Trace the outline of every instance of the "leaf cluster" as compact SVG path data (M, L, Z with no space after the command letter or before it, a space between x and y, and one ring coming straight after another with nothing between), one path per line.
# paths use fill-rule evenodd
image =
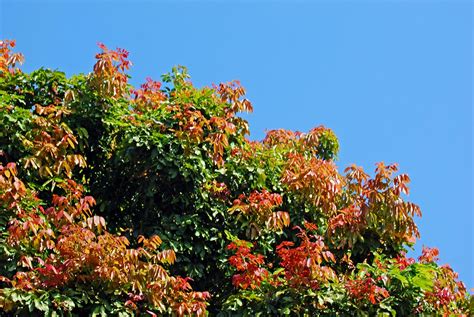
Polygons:
M281 315L407 315L425 313L468 314L469 298L464 286L450 268L436 264L437 251L426 248L418 261L406 258L405 251L420 237L414 219L422 215L419 207L407 200L409 176L399 173L396 165L379 163L372 177L354 164L341 173L335 163L339 148L337 137L330 129L320 126L305 133L285 130L270 130L262 141L249 141L249 126L240 113L253 111L238 80L199 89L193 85L185 67L175 67L159 81L148 79L138 89L130 85L128 52L121 49L112 50L101 44L92 73L67 77L60 71L40 69L26 75L17 67L23 56L13 52L14 41L1 41L0 46L0 228L0 306L6 314L29 315L187 315L258 316Z

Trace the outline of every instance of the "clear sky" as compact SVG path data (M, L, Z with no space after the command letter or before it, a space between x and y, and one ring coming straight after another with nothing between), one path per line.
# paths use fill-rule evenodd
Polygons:
M65 71L68 75L92 70L98 40L113 48L121 47L131 51L133 84L139 84L149 76L156 79L179 63L189 68L194 84L200 86L237 79L245 86L255 109L253 114L246 116L251 123L251 139L261 139L266 129L284 128L304 131L321 124L334 129L340 140L341 148L338 164L341 171L347 164L355 163L371 171L377 161L398 162L402 171L408 173L412 179L410 199L421 206L424 215L418 221L422 237L417 244L416 255L423 245L440 247L441 263L450 263L470 288L474 288L473 242L472 97L473 51L472 22L473 6L471 1L277 1L188 1L184 2L136 1L14 1L0 0L0 38L17 39L17 48L27 56L23 69L29 71L42 66Z

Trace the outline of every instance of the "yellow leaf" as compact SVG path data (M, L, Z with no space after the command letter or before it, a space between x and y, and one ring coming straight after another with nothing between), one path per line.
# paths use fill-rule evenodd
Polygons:
M70 138L67 138L67 141L72 148L75 149L75 146L73 142Z

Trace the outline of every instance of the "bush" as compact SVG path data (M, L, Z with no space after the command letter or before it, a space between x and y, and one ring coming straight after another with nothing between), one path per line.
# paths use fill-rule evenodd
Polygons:
M14 42L2 41L0 60L0 202L2 234L0 240L0 306L6 315L207 315L234 316L368 314L405 315L427 313L468 314L469 297L464 286L449 267L436 264L436 249L425 249L418 262L405 257L406 248L412 246L419 234L413 217L421 215L419 207L407 200L409 176L397 173L397 165L378 164L373 178L356 166L348 167L342 175L334 163L339 147L337 138L331 130L321 126L304 133L281 130L270 131L262 142L248 141L249 124L238 113L253 110L242 86L236 81L203 88L194 88L184 67L176 67L159 82L150 79L137 90L128 83L128 53L123 49L110 50L102 44L93 72L67 78L62 72L43 69L25 75L17 66L23 56L12 52Z

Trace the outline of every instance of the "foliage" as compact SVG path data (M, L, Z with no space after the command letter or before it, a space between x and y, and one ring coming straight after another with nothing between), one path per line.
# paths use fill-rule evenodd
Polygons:
M246 242L239 240L230 244L229 249L237 251L229 260L236 272L232 283L241 290L228 298L224 304L224 310L235 315L247 316L272 315L302 315L306 316L344 314L349 315L372 315L403 316L422 313L427 314L442 313L446 315L462 315L467 312L466 290L462 282L456 281L457 275L447 266L438 267L424 252L417 263L414 259L408 259L402 254L394 259L389 259L375 252L371 265L366 261L356 264L346 258L339 260L348 267L347 274L337 274L336 259L324 244L322 237L306 233L316 229L315 225L306 223L307 230L296 227L301 243L296 247L293 242L285 241L279 244L276 249L279 259L279 266L271 270L272 265L265 262L262 254L252 254Z
M419 207L407 200L409 176L397 173L397 166L378 163L373 177L353 165L340 174L335 163L339 147L337 138L331 130L320 125L306 133L283 130L271 130L261 142L247 140L249 125L238 113L253 109L238 81L201 88L193 87L185 67L176 67L162 78L163 83L150 79L138 88L130 86L126 72L131 65L126 50L110 50L102 43L93 72L69 77L58 71L39 69L27 75L17 68L23 56L12 52L14 41L2 41L0 47L0 222L3 231L0 237L0 307L9 315L207 315L257 316L276 315L406 315L423 313L468 314L469 297L464 287L450 267L436 264L437 250L426 248L418 261L406 258L405 253L419 235L414 218L421 215Z

